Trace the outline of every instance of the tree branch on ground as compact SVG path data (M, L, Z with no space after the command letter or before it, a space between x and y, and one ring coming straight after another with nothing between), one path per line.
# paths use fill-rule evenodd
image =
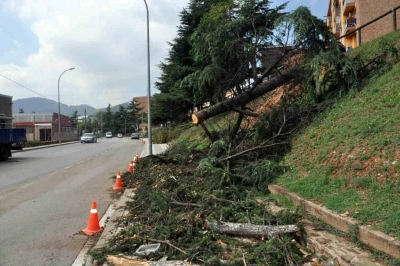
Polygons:
M260 145L247 150L243 151L231 156L229 156L225 158L221 159L221 161L228 161L233 159L244 155L250 152L256 151L257 150L262 149L279 145L284 145L289 143L287 142L279 142L281 143L276 143L265 145Z
M214 138L204 123L200 123L200 125L203 129L206 134L212 143L213 142L216 140Z
M233 143L233 139L234 140L236 135L240 128L240 126L244 117L244 114L240 113L239 113L236 123L230 133L229 137L230 141L229 143Z
M175 200L173 200L172 199L171 204L179 206L188 207L195 207L202 208L203 206L199 204L191 203L185 203L179 202Z
M233 223L218 221L206 221L207 227L215 231L220 233L224 233L230 235L242 236L251 237L261 238L265 237L270 238L283 234L292 233L299 231L299 228L295 225L259 225L239 223Z

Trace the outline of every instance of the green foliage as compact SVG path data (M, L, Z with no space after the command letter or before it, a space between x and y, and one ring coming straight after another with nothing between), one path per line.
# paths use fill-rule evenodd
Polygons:
M275 162L270 160L262 160L254 162L247 162L243 164L239 164L235 169L243 177L242 182L249 185L256 187L266 187L272 180L276 178L283 173L284 168Z
M348 55L358 64L357 69L364 69L359 76L359 87L349 94L345 94L340 98L334 98L335 102L330 107L329 112L322 113L294 140L290 153L286 155L284 164L291 166L292 171L287 172L277 181L292 191L301 195L306 198L318 200L331 209L339 213L346 211L350 211L350 216L359 220L361 224L372 224L374 228L400 237L398 222L400 217L399 208L398 191L392 188L398 186L395 181L400 169L394 162L398 161L396 153L400 139L397 133L400 129L397 115L400 111L400 94L398 93L400 68L390 66L397 63L396 53L389 52L394 49L387 47L396 43L400 37L400 33L393 33L382 37L383 41L375 40L351 51ZM329 96L335 97L333 93Z
M77 128L78 122L78 111L76 110L71 114L70 119L72 129L73 128Z
M294 46L301 47L306 53L313 54L318 53L326 48L327 45L337 47L337 43L332 33L328 27L327 27L325 22L312 15L308 7L301 6L281 19L286 22L287 20L289 29L293 31Z
M162 93L154 95L154 98L152 104L152 118L154 122L164 123L171 122L186 122L189 118L188 111L191 106L191 102L186 98L182 95L176 92L172 92L170 93Z
M216 157L226 156L227 154L227 150L228 148L227 143L223 140L218 140L211 145L210 149L209 156Z
M185 85L193 86L195 93L199 98L203 97L211 103L215 103L222 100L228 91L231 91L234 95L242 93L250 85L243 82L250 77L256 78L259 70L257 64L261 60L257 55L258 50L270 44L270 39L275 26L275 22L284 14L280 12L284 7L284 5L273 8L269 7L269 1L263 0L244 0L239 2L229 1L224 1L211 7L211 9L203 16L199 25L194 32L190 39L192 47L192 53L196 62L200 69L184 78ZM251 75L248 68L249 64L253 68Z
M373 55L360 55L355 56L354 60L358 65L359 70L359 74L364 78L368 78L371 80L375 79L379 77L390 70L394 64L396 64L399 60L399 53L398 44L385 38L381 38L383 39L378 40L376 44L377 48L377 52Z
M308 87L311 93L316 99L320 100L328 98L331 92L342 94L355 88L358 83L357 69L352 60L346 56L338 49L332 49L327 51L322 51L306 62L305 67L308 79Z
M138 102L135 98L131 98L133 99L131 100L126 108L125 113L121 114L124 115L126 117L127 121L127 127L129 128L128 132L132 132L131 131L134 127L137 131L138 130L137 125L137 123L141 117L140 116L139 114L142 109L144 109L140 107ZM140 121L143 122L145 121Z
M109 104L106 109L106 110L103 114L102 120L103 122L103 132L112 131L114 135L115 132L114 127L113 113L111 111L111 104Z
M178 122L186 120L188 112L195 107L200 107L204 102L204 97L195 96L195 92L192 86L182 83L187 76L197 71L198 68L191 53L192 46L188 40L200 22L203 15L209 10L211 6L222 0L209 0L205 1L191 0L188 5L180 14L180 20L181 24L178 27L178 35L170 44L170 50L165 62L160 63L161 75L158 82L156 82L156 86L161 92L154 100L155 110L155 120L164 122L171 121L177 121ZM175 107L171 110L169 109Z
M181 133L189 128L190 124L173 125L169 124L165 126L156 130L153 130L153 143L169 143L178 139Z
M248 264L257 265L286 265L286 254L289 254L295 263L300 264L304 261L300 255L297 247L292 242L293 236L280 236L272 239L261 241L255 239L250 243L243 242L237 238L216 232L206 226L207 222L219 219L236 223L249 223L260 225L272 225L290 223L296 223L301 218L297 213L281 212L276 215L269 213L267 205L255 198L266 193L265 189L256 194L251 186L243 186L243 190L248 192L243 194L234 186L223 186L217 187L207 185L215 182L216 175L196 175L193 170L199 165L199 161L205 154L199 154L180 143L169 148L166 154L141 158L133 174L127 173L122 176L124 185L136 188L134 199L125 206L129 212L119 223L127 226L110 240L104 249L94 250L90 253L102 262L107 254L114 254L133 255L138 246L147 243L146 239L151 238L166 241L173 245L162 245L158 252L144 257L149 260L157 260L163 257L167 256L169 260L184 260L190 257L193 263L205 265L243 265L243 253ZM214 148L217 153L224 150L222 143L217 143ZM174 246L183 250L185 254L177 250Z

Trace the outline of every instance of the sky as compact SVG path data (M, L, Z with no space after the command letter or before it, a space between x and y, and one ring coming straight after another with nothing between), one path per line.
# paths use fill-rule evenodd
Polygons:
M58 102L58 94L62 103L69 105L87 104L96 108L103 108L110 104L114 106L128 101L134 97L147 95L147 24L146 7L143 0L0 0L0 94L13 96L13 100L31 97L44 97ZM189 0L147 0L150 20L150 67L151 95L158 92L154 85L160 75L160 69L156 66L168 56L168 43L176 37L180 11L188 5ZM291 11L301 5L308 6L314 15L322 19L326 14L329 0L290 0L286 11ZM271 7L287 2L282 0L273 0ZM63 72L73 67L74 70Z

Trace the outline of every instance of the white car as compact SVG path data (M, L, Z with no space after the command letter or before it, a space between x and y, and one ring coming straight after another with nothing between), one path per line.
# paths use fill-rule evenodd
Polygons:
M97 143L97 138L95 134L93 133L86 133L82 135L81 139L81 143Z
M106 132L106 138L112 138L112 132Z

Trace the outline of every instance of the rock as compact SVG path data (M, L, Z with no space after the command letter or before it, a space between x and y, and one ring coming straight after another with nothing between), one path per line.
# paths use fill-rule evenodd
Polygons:
M350 213L347 211L341 214L339 215L342 217L348 217Z
M341 258L342 259L347 262L350 262L354 257L354 255L350 255L348 254L346 255L342 255Z

